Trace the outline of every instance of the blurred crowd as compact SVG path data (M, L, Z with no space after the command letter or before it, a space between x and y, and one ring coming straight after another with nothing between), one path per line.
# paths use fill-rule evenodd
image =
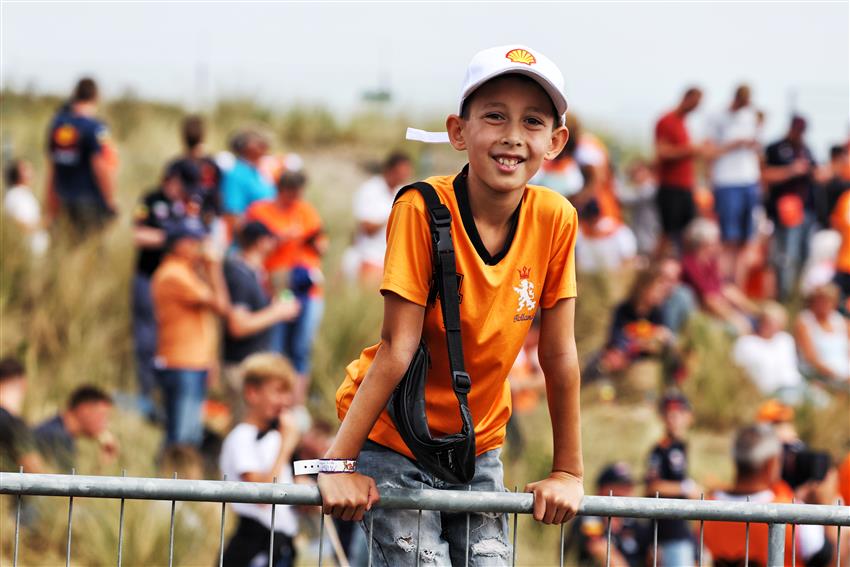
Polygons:
M850 141L832 146L827 163L817 163L805 141L806 119L793 116L781 140L763 140L764 115L754 104L749 86L740 85L727 106L712 115L705 140L692 140L687 117L701 105L701 90L688 88L678 105L657 119L654 156L616 164L605 144L570 114L568 146L531 181L559 192L579 209L580 229L575 258L579 274L634 273L630 290L609 315L610 329L602 349L586 355L582 383L615 398L629 385L634 367L651 360L660 369L645 397L659 401L666 434L648 457L645 494L697 499L705 492L688 476L686 443L692 408L680 391L689 374L689 359L682 338L694 316L700 316L735 341L730 356L764 398L757 425L739 431L735 444L736 484L714 498L833 503L837 497L839 473L826 455L803 446L792 427L795 406L825 407L833 396L850 388ZM179 127L183 151L165 164L160 178L132 210L136 256L131 295L138 391L134 407L164 430L160 461L198 464L187 474L262 482L293 482L291 463L295 458L319 458L329 443L335 427L311 417L306 407L310 394L313 344L324 312L323 257L330 243L321 216L304 195L310 179L298 154L272 154L270 138L262 129L247 128L232 134L227 148L214 154L206 145L206 124L201 116L187 116ZM48 125L45 211L32 188L32 165L16 158L7 167L3 214L18 225L34 255L45 253L56 225L81 239L98 233L119 214L116 196L117 150L105 124L97 116L99 97L96 82L85 77ZM9 357L0 363L0 441L4 469L22 466L29 471L67 470L74 465L78 437L95 440L103 463L112 462L120 450L109 425L114 397L94 385L76 389L58 415L32 428L21 420L26 369ZM387 222L396 192L414 177L414 160L398 151L385 157L380 170L352 194L355 230L338 270L353 284L376 290L382 275ZM292 565L299 512L280 506L273 527L264 507L245 504L233 506L241 521L225 554L226 565L246 565L267 550L270 530L275 530L275 565ZM515 415L507 431L512 455L521 454L524 439L517 420L537 406L546 387L537 361L537 327L535 323L510 375ZM643 565L647 556L647 527L635 521L613 519L615 565ZM686 522L662 522L659 528L663 565L693 565L695 536ZM583 562L604 564L606 519L583 518L575 522L575 537ZM837 540L835 532L823 528L820 535L798 530L805 565L829 565ZM613 463L598 477L599 494L633 495L637 484L625 463ZM731 526L717 524L705 533L711 554L734 563L736 552L726 545ZM336 527L342 548L353 558L364 551L360 532L340 521ZM850 488L850 462L844 460L841 485L846 502Z

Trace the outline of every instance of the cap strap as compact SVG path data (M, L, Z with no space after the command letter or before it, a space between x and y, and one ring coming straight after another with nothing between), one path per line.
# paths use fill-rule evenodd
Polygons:
M425 143L440 144L449 143L448 132L432 132L408 127L406 134L406 140L417 141Z

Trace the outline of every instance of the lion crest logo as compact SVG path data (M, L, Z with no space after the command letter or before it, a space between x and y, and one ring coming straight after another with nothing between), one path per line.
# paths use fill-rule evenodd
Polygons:
M512 288L518 295L518 306L516 311L519 312L524 310L528 311L532 311L536 308L535 295L535 288L534 284L530 279L530 268L524 267L518 271L520 279L518 286Z

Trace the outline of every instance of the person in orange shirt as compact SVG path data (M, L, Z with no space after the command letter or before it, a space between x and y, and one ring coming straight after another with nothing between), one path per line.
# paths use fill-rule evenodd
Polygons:
M848 308L850 305L850 191L845 191L838 200L832 213L831 220L832 227L841 234L841 244L836 262L836 273L834 277L834 282L841 288L843 299L845 303L845 312L850 312Z
M733 449L736 471L735 483L728 491L716 491L711 497L716 500L759 503L790 503L794 494L789 490L779 490L781 465L782 444L773 426L767 423L760 423L743 428L737 433ZM712 555L715 566L744 565L747 553L746 524L734 522L706 522L704 526L704 544ZM812 567L829 565L835 548L836 532L834 527L827 528L819 525L799 525L796 529L796 563ZM752 523L749 529L749 565L765 567L767 564L768 532L767 525L762 523ZM785 564L791 565L793 549L792 531L790 527L786 529Z
M166 418L166 446L183 443L198 446L202 440L201 408L206 396L208 372L214 363L210 347L215 333L215 315L225 315L229 309L229 300L221 266L221 259L214 255L212 247L202 247L206 233L198 219L187 219L168 226L166 244L167 254L153 276L151 290L157 324L157 346L156 357L157 377L164 394Z
M298 389L299 397L303 395L310 369L312 346L324 311L323 282L321 259L328 246L328 241L319 214L313 206L303 198L307 178L302 172L288 171L282 174L277 184L278 194L275 199L257 202L250 207L246 214L246 221L259 221L271 230L279 240L277 248L267 257L265 265L277 293L289 288L300 302L300 313L294 320L282 323L277 328L272 340L273 348L289 358L301 378Z
M428 426L433 435L443 436L461 430L458 402L453 386L441 308L428 300L432 279L432 241L424 199L417 191L405 191L395 204L388 224L388 243L381 291L385 300L381 342L365 350L347 369L345 379L337 393L337 410L343 423L325 459L356 460L356 472L318 475L325 513L347 520L372 521L377 564L411 564L419 516L416 511L371 509L381 490L394 486L493 491L504 491L500 453L511 408L508 374L536 314L541 313L539 353L553 426L554 452L551 473L543 480L525 487L534 494L534 519L556 525L574 517L583 494L579 404L579 371L574 332L576 286L574 252L578 221L575 208L557 192L527 183L545 160L556 157L570 136L562 121L566 108L561 71L543 54L522 46L503 46L480 51L470 63L458 113L447 117L448 140L456 150L467 152L468 163L459 174L426 179L451 215L451 230L459 284L460 324L466 368L472 384L467 396L475 440L475 475L468 484L449 483L428 472L414 457L385 408L422 341L428 346L431 362L424 394ZM420 529L420 558L439 564L463 564L468 539L470 565L506 564L510 556L506 519L501 515L473 514L459 515L422 512Z

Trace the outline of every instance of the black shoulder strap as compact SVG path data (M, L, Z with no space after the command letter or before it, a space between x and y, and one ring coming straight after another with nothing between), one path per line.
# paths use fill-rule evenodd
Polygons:
M417 190L423 197L429 216L429 223L432 240L433 261L434 271L432 286L439 295L446 334L447 345L453 388L462 406L467 404L466 397L471 388L471 380L465 369L461 335L460 307L456 261L451 232L452 217L450 211L441 201L435 190L429 183L417 182L402 188L395 197L396 202L404 192L412 189Z

